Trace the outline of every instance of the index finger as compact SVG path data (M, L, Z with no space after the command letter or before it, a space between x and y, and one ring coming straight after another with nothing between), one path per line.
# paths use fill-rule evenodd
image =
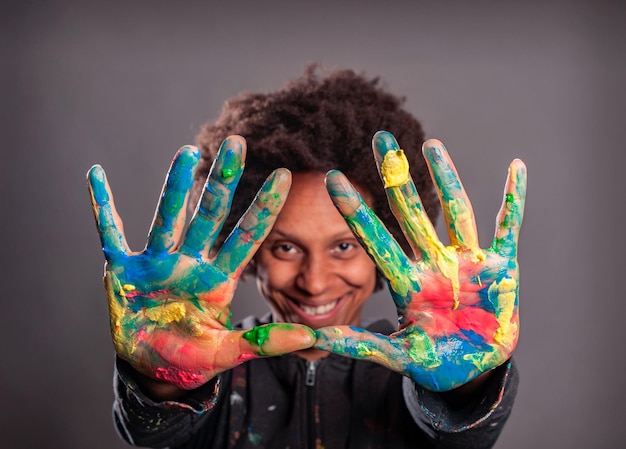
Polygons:
M324 327L314 330L317 338L314 347L322 350L339 354L346 357L371 361L381 364L389 369L398 371L397 364L405 358L401 346L393 339L388 336L353 326L342 325L336 326Z
M409 258L404 252L402 248L371 209L365 203L362 198L347 179L341 172L334 170L327 173L326 178L326 186L332 200L350 227L357 238L363 245L385 277L389 281L394 292L399 295L391 295L398 306L403 306L398 303L400 297L405 298L410 291L420 291L421 288L417 280L412 280L410 274L415 268Z
M103 168L99 165L95 165L89 169L87 175L88 187L91 199L92 208L98 231L105 257L107 261L116 255L125 255L129 249L123 233L123 225L121 219L117 213L113 199L112 193Z
M283 205L291 184L291 174L288 169L280 168L270 174L255 197L252 203L224 242L214 260L214 264L228 274L237 274L241 273L267 235L268 235Z

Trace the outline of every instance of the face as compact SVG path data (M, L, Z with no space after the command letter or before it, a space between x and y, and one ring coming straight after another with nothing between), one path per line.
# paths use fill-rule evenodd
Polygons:
M359 325L362 307L374 290L376 281L376 268L365 251L359 244L346 223L331 201L324 184L324 174L293 174L293 183L287 200L271 232L255 256L257 267L257 283L260 291L272 310L274 321L300 323L315 329L332 325Z

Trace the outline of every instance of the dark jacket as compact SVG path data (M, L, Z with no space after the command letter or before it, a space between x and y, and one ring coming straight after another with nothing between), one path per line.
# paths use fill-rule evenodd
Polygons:
M315 362L309 362L295 355L290 354L279 357L252 360L225 373L192 393L182 403L170 401L155 403L142 394L133 380L133 369L119 358L116 364L114 418L119 433L127 441L138 446L221 449L232 448L328 449L409 448L488 448L493 446L511 410L517 386L517 373L511 362L497 368L483 394L472 404L454 407L446 402L441 395L422 389L406 378L372 362L359 361L332 354ZM388 333L393 330L390 323L380 320L367 327L374 332ZM247 320L243 326L248 329L260 322Z

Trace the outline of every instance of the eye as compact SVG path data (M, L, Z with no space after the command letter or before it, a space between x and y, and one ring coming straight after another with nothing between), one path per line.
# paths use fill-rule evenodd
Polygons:
M276 242L272 247L272 254L276 257L280 259L287 260L293 260L297 258L301 253L300 249L296 246L292 244L284 242Z
M342 242L337 245L336 249L341 252L345 252L350 250L354 248L355 246L354 244L347 242Z
M345 259L350 258L357 254L356 249L358 249L358 242L342 241L337 244L332 250L332 252L336 257Z
M293 252L295 251L295 247L293 245L287 244L281 244L275 246L275 251L283 252L288 253Z

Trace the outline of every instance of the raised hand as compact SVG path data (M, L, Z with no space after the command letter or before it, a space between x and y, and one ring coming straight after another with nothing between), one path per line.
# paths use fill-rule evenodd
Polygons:
M497 218L495 235L491 248L480 249L472 207L452 162L443 144L435 139L424 142L423 152L438 192L450 241L448 247L440 241L432 224L427 216L409 173L408 162L393 136L386 132L378 132L373 139L374 152L390 205L412 248L415 258L409 257L365 203L343 174L335 171L327 175L327 188L335 204L386 278L399 315L399 330L388 337L354 327L342 326L318 329L316 347L355 358L372 360L413 379L417 384L434 391L447 391L466 383L480 374L500 365L510 357L517 343L519 326L518 311L518 274L517 249L519 230L522 221L526 187L526 167L518 158L511 163L506 183L503 203Z
M315 340L313 332L305 326L288 324L271 324L248 330L233 331L230 324L230 304L241 272L270 230L289 190L292 175L285 169L278 169L270 175L258 193L250 207L218 251L214 255L213 246L229 211L235 188L243 172L246 148L244 138L232 136L225 140L212 167L200 201L185 233L185 210L200 154L197 148L189 146L181 148L175 156L166 179L145 249L140 252L132 252L126 243L121 220L116 211L111 191L102 168L97 165L90 169L87 176L94 214L106 260L104 281L109 304L112 339L117 353L141 373L186 389L198 387L219 373L255 357L275 355L310 347Z

